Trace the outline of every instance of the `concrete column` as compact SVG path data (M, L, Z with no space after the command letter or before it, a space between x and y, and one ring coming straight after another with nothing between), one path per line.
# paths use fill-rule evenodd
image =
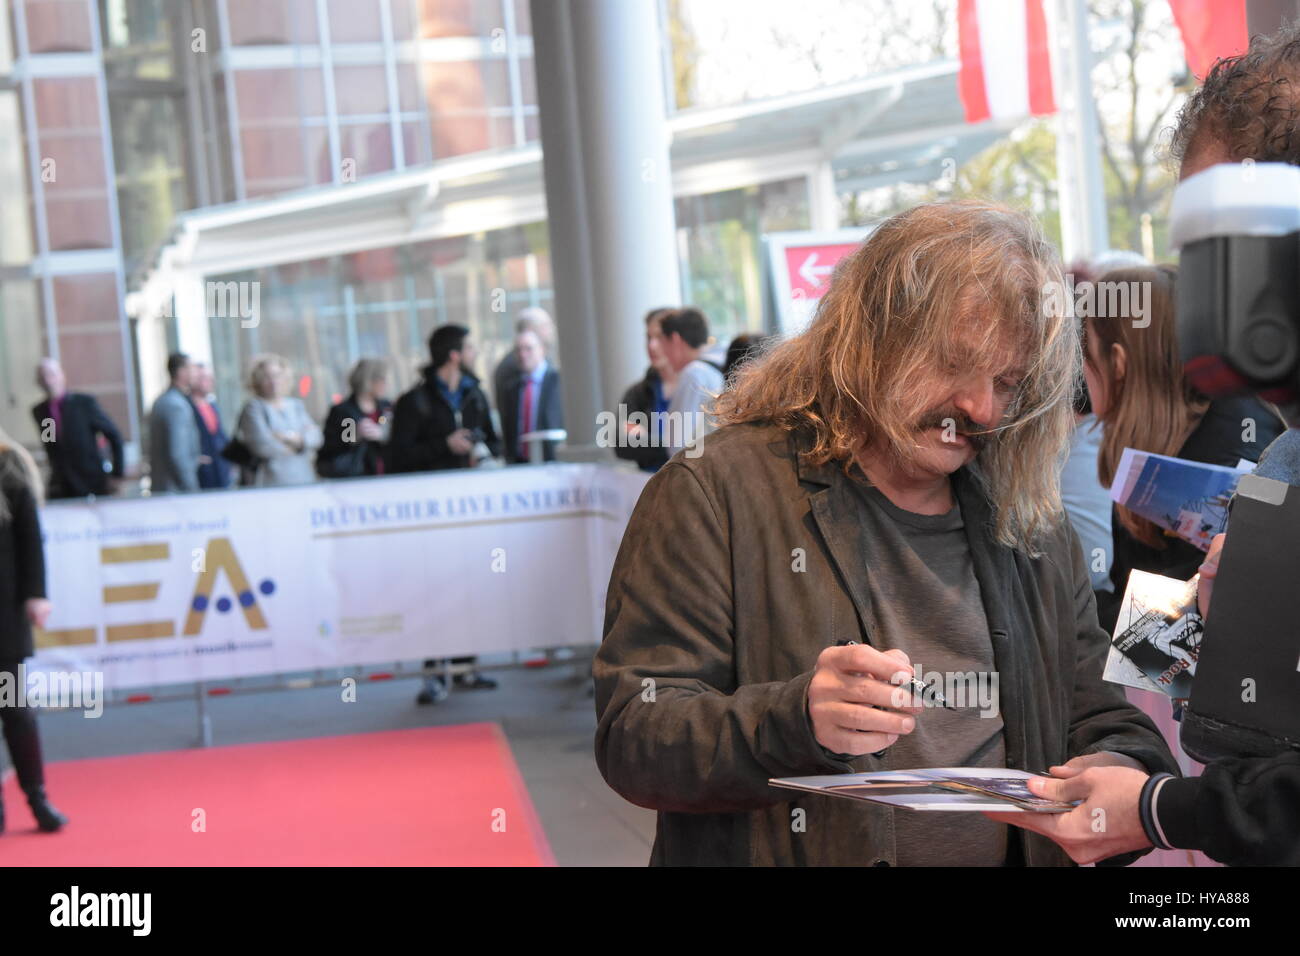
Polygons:
M642 316L653 307L681 303L662 68L660 24L655 0L532 0L532 20L556 318L559 334L569 458L599 459L611 454L594 446L599 412L614 409L624 389L645 373Z

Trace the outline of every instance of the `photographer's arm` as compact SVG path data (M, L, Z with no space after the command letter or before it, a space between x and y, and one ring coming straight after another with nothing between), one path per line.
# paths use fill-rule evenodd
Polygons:
M1300 752L1290 752L1271 758L1229 758L1208 764L1200 777L1163 780L1146 795L1156 833L1166 845L1181 849L1199 849L1218 862L1230 865L1300 865Z

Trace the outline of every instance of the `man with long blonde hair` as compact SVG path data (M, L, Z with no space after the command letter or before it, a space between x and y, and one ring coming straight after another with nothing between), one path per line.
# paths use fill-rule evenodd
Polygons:
M839 267L810 327L746 367L714 407L722 426L693 458L680 453L648 483L628 526L608 588L604 641L595 662L598 763L608 783L630 801L661 812L652 863L679 864L1064 865L1069 859L1053 843L974 815L897 813L884 806L815 797L794 799L767 784L774 777L957 765L1042 771L1053 765L1174 769L1173 758L1153 725L1100 678L1108 642L1096 622L1090 579L1075 535L1062 515L1056 477L1071 425L1080 344L1073 320L1045 306L1045 289L1062 279L1056 257L1031 219L999 206L970 201L923 205L887 220ZM897 682L911 676L932 689L926 695L899 697Z

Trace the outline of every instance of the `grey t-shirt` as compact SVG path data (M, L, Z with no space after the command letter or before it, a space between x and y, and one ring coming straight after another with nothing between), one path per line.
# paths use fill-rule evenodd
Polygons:
M1004 727L999 706L981 708L976 683L968 682L971 672L987 691L992 689L993 649L959 505L944 515L919 515L897 507L875 488L858 482L869 544L865 557L874 620L869 622L871 644L882 651L897 648L905 651L924 683L936 685L952 703L967 705L954 710L931 706L918 715L914 732L900 737L883 758L883 769L895 770L931 767L1006 767ZM936 813L899 809L894 812L897 863L904 866L1004 865L1008 848L1007 828L975 813Z

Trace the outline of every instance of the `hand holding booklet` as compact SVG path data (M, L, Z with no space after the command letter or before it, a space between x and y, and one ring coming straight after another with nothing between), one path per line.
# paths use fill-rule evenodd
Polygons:
M1204 626L1196 607L1196 580L1182 581L1136 570L1131 573L1102 677L1107 681L1166 694L1177 699L1186 699L1190 694L1199 656Z
M771 786L880 803L912 810L956 812L1034 812L1057 813L1069 811L1075 805L1036 797L1027 788L1027 779L1041 775L1008 768L933 768L901 771L887 771L769 779Z
M1214 536L1225 529L1229 501L1242 474L1251 470L1253 464L1243 460L1234 468L1181 459L1125 448L1109 492L1112 500L1156 524L1168 534L1179 538L1203 550L1207 550Z

